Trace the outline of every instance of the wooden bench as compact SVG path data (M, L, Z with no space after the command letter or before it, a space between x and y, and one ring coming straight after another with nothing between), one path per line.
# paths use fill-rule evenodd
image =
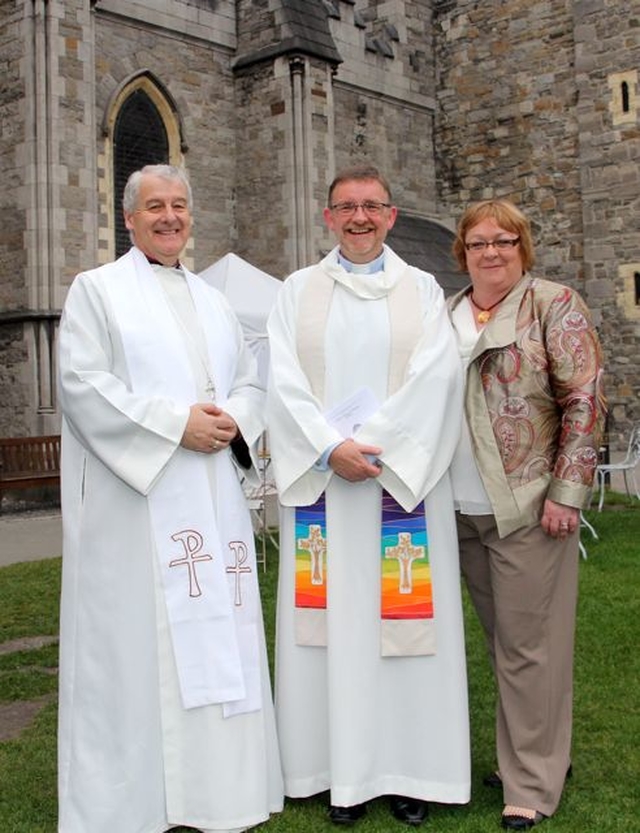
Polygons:
M45 436L0 438L0 500L4 491L60 484L60 435L48 435Z

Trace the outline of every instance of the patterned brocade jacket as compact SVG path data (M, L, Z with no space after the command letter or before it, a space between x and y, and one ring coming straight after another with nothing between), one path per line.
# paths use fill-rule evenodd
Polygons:
M495 514L500 537L540 521L545 498L580 509L588 506L602 437L606 408L602 385L602 350L588 310L579 294L560 284L524 275L480 334L469 363L466 382L465 411L476 462ZM468 292L467 288L448 301L453 310Z

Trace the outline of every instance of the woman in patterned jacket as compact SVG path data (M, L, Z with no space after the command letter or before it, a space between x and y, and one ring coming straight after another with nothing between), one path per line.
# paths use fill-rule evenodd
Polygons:
M498 691L496 724L497 770L484 779L485 784L504 789L503 828L525 831L556 812L570 764L574 638L578 575L580 510L589 504L605 413L600 345L587 308L578 293L568 287L529 275L534 259L530 224L520 210L508 200L496 199L470 205L459 222L453 250L460 267L470 275L471 285L450 299L450 310L466 375L465 424L452 471L462 571L487 640Z

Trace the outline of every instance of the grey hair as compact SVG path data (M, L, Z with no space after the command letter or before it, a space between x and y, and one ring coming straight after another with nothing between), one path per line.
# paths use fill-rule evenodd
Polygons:
M190 212L193 207L193 201L192 190L186 170L180 167L166 164L147 165L131 174L124 188L122 203L123 209L126 214L132 214L135 210L137 205L142 177L146 175L152 175L168 180L178 180L184 184L187 195L187 205Z
M329 188L327 205L331 206L334 191L337 186L345 182L358 181L377 181L387 193L387 198L391 203L392 199L391 188L388 180L380 172L375 166L364 164L346 168L337 173Z

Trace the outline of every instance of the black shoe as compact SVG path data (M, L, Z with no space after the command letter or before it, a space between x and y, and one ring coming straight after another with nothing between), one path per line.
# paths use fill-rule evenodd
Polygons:
M329 808L329 818L332 823L340 825L351 825L363 817L366 811L366 804L359 804L350 806L337 806L331 805Z
M390 803L392 815L400 821L410 825L417 826L421 824L427 819L428 813L428 803L423 800L400 796L391 796Z
M499 772L496 771L489 774L483 778L482 783L486 786L492 788L502 788L503 784L501 777ZM570 764L567 771L566 776L567 779L571 777L573 772L572 768L572 764Z
M519 813L516 808L512 808L512 813L503 813L501 820L501 824L503 828L508 830L527 831L541 822L547 817L537 811L534 818L530 818Z
M495 771L484 777L482 781L483 785L493 788L502 788L503 784L499 772Z

